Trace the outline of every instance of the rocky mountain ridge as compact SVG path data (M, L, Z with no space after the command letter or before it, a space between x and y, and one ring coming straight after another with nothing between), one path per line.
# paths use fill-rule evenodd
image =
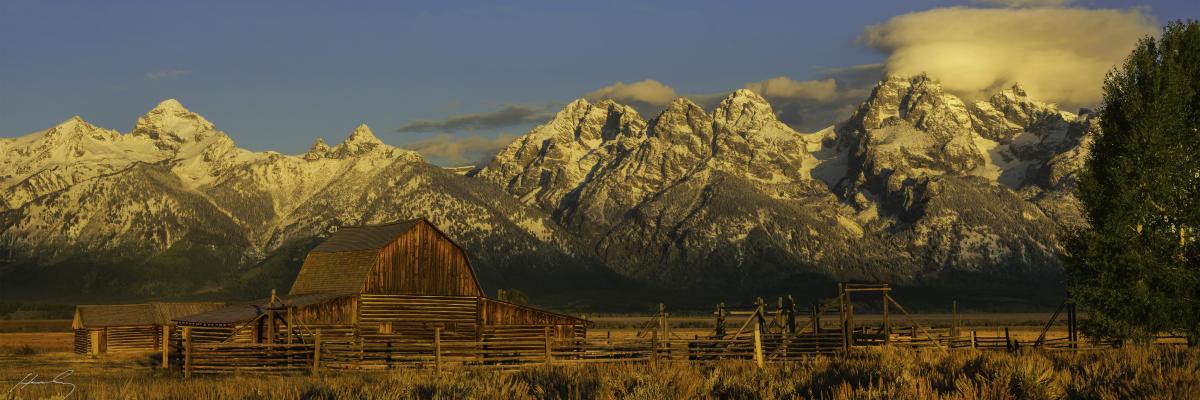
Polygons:
M45 131L0 141L0 250L9 253L9 264L0 266L0 281L36 280L46 269L67 268L80 278L61 285L96 292L126 287L137 297L211 293L239 285L263 286L289 280L305 250L331 226L427 217L468 249L486 285L537 290L545 284L587 286L609 277L645 287L755 291L821 280L881 280L910 285L986 285L998 280L1054 283L1063 232L1084 222L1070 190L1098 125L1091 112L1069 113L1030 98L1018 85L972 103L945 92L935 80L921 76L891 76L880 82L849 120L819 132L799 133L780 121L768 101L748 90L734 91L710 111L683 97L649 120L618 102L577 100L499 152L489 164L468 173L429 165L417 153L384 144L364 124L335 146L318 139L304 155L242 150L213 124L170 99L143 115L129 134L96 127L76 117Z
M682 98L647 122L621 104L574 101L551 121L509 145L475 175L554 216L558 223L589 241L609 267L627 276L667 285L765 285L791 276L822 275L838 278L908 282L935 279L944 272L962 271L1027 277L1056 274L1059 234L1081 221L1068 190L1072 175L1087 150L1080 144L1097 128L1091 114L1075 115L1029 98L1019 85L969 105L926 76L892 76L879 83L852 118L836 127L809 134L798 133L780 122L765 99L747 90L734 91L710 113Z
M171 291L211 291L253 272L254 266L274 254L310 243L332 226L380 223L419 217L428 218L471 250L481 275L500 285L510 275L566 272L590 267L588 257L573 254L582 246L539 211L523 205L496 189L430 165L414 152L383 144L365 124L358 127L343 142L331 147L319 139L308 153L296 156L244 150L204 118L183 108L176 100L166 100L138 119L135 129L125 134L96 127L74 117L48 130L1 142L0 187L5 194L0 243L17 265L6 266L4 272L23 271L26 275L59 265L128 265L133 269L166 263L177 270L203 270L209 272L168 289L153 279L138 279L129 291L142 296L169 295ZM124 290L119 282L105 283L98 277L78 283L85 291Z

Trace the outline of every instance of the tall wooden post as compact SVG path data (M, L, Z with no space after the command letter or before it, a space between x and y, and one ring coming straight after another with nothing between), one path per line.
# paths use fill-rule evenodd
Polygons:
M292 344L293 328L293 312L291 307L287 307L287 314L286 327L287 331L286 335L286 344Z
M792 334L796 334L796 305L794 300L791 295L787 295L785 303L786 307L785 311L787 316L787 324L788 332Z
M552 363L553 359L552 346L552 342L553 338L551 328L549 325L544 328L544 342L545 346L544 349L545 363L548 365Z
M838 295L839 305L839 315L840 319L839 324L839 328L842 338L842 342L843 352L847 352L849 348L847 326L847 307L846 294L844 288L844 283L839 283L839 291Z
M716 327L714 333L715 337L722 338L726 335L725 317L725 313L724 302L717 304L717 316Z
M653 366L657 366L658 362L658 331L651 332L650 353L650 361Z
M883 303L882 312L884 323L884 329L883 333L884 337L884 345L890 345L891 330L891 326L889 312L890 305L889 299L887 294L885 292L883 299Z
M670 329L665 310L665 306L663 303L659 303L659 308L658 321L659 329L663 334L664 337L670 337Z
M959 322L957 310L957 301L952 299L952 322L951 337L957 337L959 326Z
M1069 347L1073 349L1077 347L1078 336L1077 331L1076 308L1074 303L1068 303L1068 333Z
M977 334L975 330L971 330L971 348L973 349L977 349Z
M442 369L442 365L441 338L441 327L434 327L434 354L435 370L440 373Z
M854 338L854 331L855 327L854 322L854 307L850 293L846 292L847 323L847 327L846 327L848 347L852 347L855 345Z
M182 332L184 344L184 370L185 378L190 378L192 371L192 360L193 356L191 327L183 327L183 332Z
M762 369L764 366L764 361L762 344L761 333L759 328L756 324L753 331L754 343L754 360L758 368Z
M313 361L312 374L316 375L319 371L320 367L321 355L322 334L321 329L317 328L314 334Z
M756 322L760 330L765 330L766 325L765 312L765 303L761 296L756 299Z
M169 357L170 341L171 325L163 325L161 345L162 354L161 367L164 369L169 369Z
M1013 344L1011 340L1009 329L1010 328L1006 327L1004 328L1004 332L1006 343L1006 350L1012 351L1013 349Z

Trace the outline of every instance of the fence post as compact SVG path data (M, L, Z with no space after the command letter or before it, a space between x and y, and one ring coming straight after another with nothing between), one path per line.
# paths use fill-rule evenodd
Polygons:
M191 331L191 327L183 327L183 336L185 357L184 358L184 372L185 378L190 378L192 371L192 361L193 355Z
M1012 342L1010 337L1009 328L1005 327L1004 331L1006 344L1006 350L1011 351L1013 350Z
M952 311L954 316L954 321L951 327L950 332L950 336L954 336L954 338L958 338L959 334L959 300L953 300L950 303L950 311Z
M550 326L546 326L544 329L545 349L544 348L545 356L545 362L547 365L551 364L553 360L552 347L552 335Z
M318 327L315 332L314 336L313 361L312 373L315 375L318 373L320 367L321 349L321 331Z
M971 330L971 348L973 349L977 349L977 334L975 330Z
M440 373L442 369L441 348L441 329L441 327L434 328L434 352L435 370Z
M652 365L657 366L658 358L658 354L657 350L658 344L658 331L653 331L651 336L650 351L650 360Z
M164 325L163 327L161 344L162 348L162 358L161 367L164 369L169 369L169 359L170 337L171 328L170 325Z
M753 333L754 341L754 360L757 366L761 369L764 367L764 361L762 345L761 334L759 327L755 325Z
M890 338L891 334L891 328L889 312L889 302L885 296L883 303L882 311L884 323L884 344L890 346L891 342Z
M1077 344L1078 338L1077 329L1076 310L1074 302L1068 304L1069 342L1069 348L1073 349L1078 348Z

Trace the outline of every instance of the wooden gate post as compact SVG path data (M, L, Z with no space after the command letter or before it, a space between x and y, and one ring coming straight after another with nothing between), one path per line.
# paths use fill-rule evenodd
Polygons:
M315 375L319 372L320 367L322 334L320 329L318 327L314 334L313 361L312 374Z
M1068 325L1069 333L1068 337L1069 343L1069 348L1073 349L1078 348L1077 344L1078 338L1076 312L1076 308L1074 303L1068 303Z
M190 378L192 371L193 353L191 331L191 327L184 326L182 332L184 344L184 372L185 378Z
M169 359L170 337L171 328L170 325L163 325L161 346L162 354L161 367L164 369L169 369Z
M440 373L442 369L441 334L441 328L437 326L434 330L434 352L435 370Z
M958 337L959 322L957 310L957 301L953 299L952 304L952 322L951 337Z
M754 343L754 360L758 368L762 369L764 366L763 348L762 347L761 331L757 325L755 325L753 333Z
M882 312L884 323L884 345L891 345L890 335L891 337L891 326L889 312L889 302L886 296L883 300Z
M651 335L650 350L650 361L653 366L657 366L658 360L658 331L653 331Z
M552 335L550 326L546 326L544 329L544 334L545 346L544 350L545 362L547 365L551 364L553 360L552 347Z

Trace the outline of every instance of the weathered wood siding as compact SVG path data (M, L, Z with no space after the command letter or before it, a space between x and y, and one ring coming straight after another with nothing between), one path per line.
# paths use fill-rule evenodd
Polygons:
M478 330L478 298L461 296L366 295L362 295L360 306L360 336L369 341L410 340L433 340L434 328L441 328L443 340L462 339L475 340ZM379 327L384 324L390 324L392 333L387 333Z
M74 329L74 352L77 354L88 354L91 346L89 329Z
M465 296L483 296L482 291L477 282L464 251L429 224L423 222L418 224L381 249L377 264L367 276L362 293L375 294Z
M480 298L480 320L483 325L494 329L501 328L500 331L513 331L517 326L534 327L541 327L550 326L553 331L553 336L560 338L583 337L586 333L586 320L574 317L545 311L534 308L487 298ZM525 327L525 330L515 329L523 334L537 334ZM506 330L502 327L513 327Z
M358 313L357 309L358 305L358 301L357 296L351 296L342 298L295 308L292 312L292 317L297 324L308 325L347 325L355 323L355 319Z

